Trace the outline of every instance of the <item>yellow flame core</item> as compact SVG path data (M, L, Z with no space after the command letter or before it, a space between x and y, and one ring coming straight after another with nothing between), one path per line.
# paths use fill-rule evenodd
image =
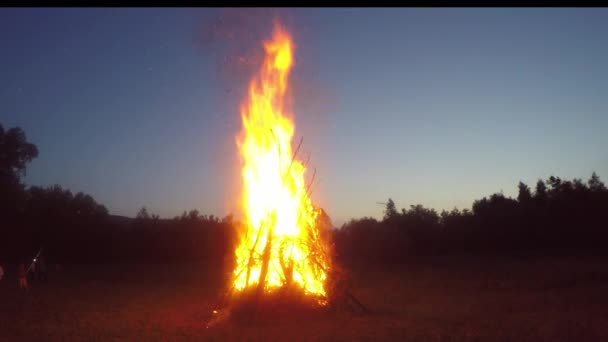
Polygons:
M291 141L294 133L294 123L284 115L287 111L285 101L288 88L288 77L293 64L293 43L288 33L280 25L275 25L272 40L264 42L265 58L261 70L251 81L247 100L241 106L243 129L237 143L244 164L242 172L244 183L243 201L246 217L246 229L235 252L237 264L234 273L234 287L239 291L262 282L265 291L291 284L297 284L307 293L326 296L324 285L329 265L323 253L324 246L320 238L317 223L318 210L312 205L304 179L305 166L292 155ZM261 279L264 259L268 260L265 279Z

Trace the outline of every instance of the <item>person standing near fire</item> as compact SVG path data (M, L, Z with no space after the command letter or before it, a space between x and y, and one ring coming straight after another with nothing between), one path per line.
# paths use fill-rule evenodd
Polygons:
M34 258L28 270L26 270L26 276L29 276L29 283L32 284L33 284L36 279L37 275L37 271L36 266L37 268L36 262L37 262L36 258Z
M36 261L38 265L37 267L38 279L46 281L47 279L47 266L45 258L42 256L40 256Z
M24 263L20 263L18 269L19 284L19 288L25 290L23 291L27 291L28 290L28 286L27 282L25 266Z

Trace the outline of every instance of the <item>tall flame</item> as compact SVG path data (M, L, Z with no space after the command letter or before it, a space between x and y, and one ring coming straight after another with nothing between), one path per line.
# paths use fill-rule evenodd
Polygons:
M304 179L305 167L292 153L291 141L294 133L294 123L288 116L288 79L293 63L293 43L291 37L279 24L275 23L272 39L263 43L265 58L259 73L253 77L249 86L248 99L240 106L243 128L237 143L243 162L242 174L244 183L243 201L246 217L246 230L242 235L236 251L236 265L233 285L239 291L262 283L262 288L266 291L288 285L297 285L307 294L326 295L325 282L330 263L316 222L320 211L312 205Z

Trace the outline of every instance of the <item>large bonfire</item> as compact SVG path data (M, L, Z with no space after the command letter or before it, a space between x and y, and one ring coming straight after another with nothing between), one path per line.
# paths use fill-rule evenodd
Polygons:
M279 24L275 22L272 39L263 43L265 57L260 69L250 82L248 96L241 106L242 130L237 138L237 144L243 163L243 203L245 214L245 224L236 249L236 264L233 274L232 286L235 294L253 293L255 298L272 294L287 289L294 290L318 305L324 306L327 302L327 281L332 264L326 237L318 223L321 210L313 205L309 196L310 184L305 183L306 166L296 158L299 146L292 150L292 138L294 134L293 114L289 111L289 75L293 65L293 42L288 32Z

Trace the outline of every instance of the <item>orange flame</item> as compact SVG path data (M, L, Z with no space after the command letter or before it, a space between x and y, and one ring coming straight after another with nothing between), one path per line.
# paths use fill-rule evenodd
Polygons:
M329 265L325 244L321 239L317 225L318 209L313 206L308 194L304 178L305 166L292 155L291 139L294 133L294 122L287 117L288 79L293 63L293 43L290 36L279 24L275 24L272 40L264 42L265 58L260 71L251 81L247 100L241 106L243 128L237 143L244 165L242 171L244 183L243 201L246 217L246 230L242 235L236 251L236 265L233 284L238 291L262 283L265 291L291 284L299 286L306 293L325 297L326 291L324 287Z

